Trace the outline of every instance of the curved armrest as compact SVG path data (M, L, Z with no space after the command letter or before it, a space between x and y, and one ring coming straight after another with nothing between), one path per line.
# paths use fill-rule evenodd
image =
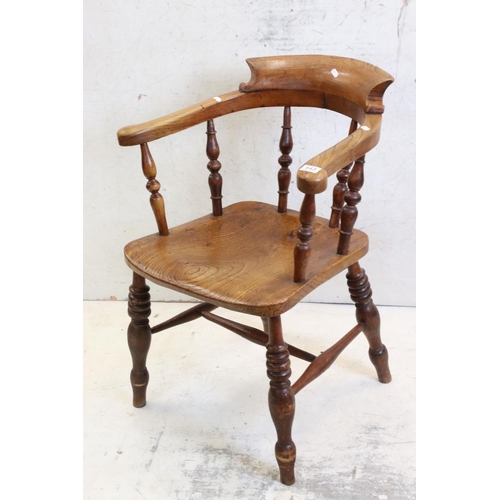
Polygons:
M137 125L128 126L120 129L117 134L120 146L132 146L150 142L175 133L204 122L227 114L248 109L270 106L306 106L324 108L324 95L320 92L297 90L285 90L278 92L262 91L264 92L245 93L238 90L216 96L168 115Z
M269 106L300 106L326 108L342 113L369 127L370 118L365 115L384 113L382 99L386 88L394 81L393 77L381 69L362 61L342 57L315 55L304 55L300 56L278 56L248 59L247 62L251 70L251 81L240 85L240 90L217 96L163 117L142 124L125 127L118 131L118 140L120 145L125 146L144 144L226 114L247 109ZM331 176L330 167L324 167Z
M123 146L131 146L149 142L180 131L231 111L231 102L242 93L235 91L209 99L162 117L137 125L128 126L120 129L117 133L119 144Z
M333 147L328 149L311 159L297 171L297 188L302 192L306 194L318 194L326 190L327 186L327 178L345 166L350 164L373 148L378 143L380 135L381 118L381 114L373 115L367 114L363 123L358 129Z

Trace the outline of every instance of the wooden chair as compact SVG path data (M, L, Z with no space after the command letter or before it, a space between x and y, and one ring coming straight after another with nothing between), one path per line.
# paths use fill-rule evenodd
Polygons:
M389 74L369 63L347 58L317 55L299 55L247 59L252 78L237 90L207 100L167 116L139 125L124 127L118 133L119 145L140 147L144 174L159 232L131 242L125 246L125 260L134 273L129 298L130 321L128 340L133 362L131 377L134 407L146 405L146 389L149 377L146 361L152 334L202 317L266 348L270 412L277 431L276 455L282 484L293 485L296 448L291 435L296 395L330 366L346 346L362 331L369 342L369 355L381 383L391 382L387 351L380 338L380 320L368 279L358 261L368 252L368 236L354 227L364 179L365 154L377 144L380 134L384 91L394 80ZM284 119L280 142L277 206L253 201L243 201L223 208L221 166L213 119L233 112L270 106L284 106ZM174 228L168 227L155 164L147 143L207 121L207 149L212 213ZM346 269L349 292L356 307L356 325L334 345L317 356L284 342L280 317L315 288ZM297 170L297 188L305 195L299 212L287 208L287 196L289 191L292 142L291 110L293 106L325 108L352 118L348 136L337 144L314 157ZM153 327L149 326L150 296L146 280L191 296L201 302L183 313ZM315 216L315 196L327 189L327 179L335 173L337 179L333 192L333 202L330 220ZM217 306L262 317L263 331L212 314ZM289 355L308 361L310 365L291 386Z

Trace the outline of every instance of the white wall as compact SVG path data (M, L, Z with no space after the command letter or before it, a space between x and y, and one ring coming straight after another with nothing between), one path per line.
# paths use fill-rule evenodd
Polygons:
M361 261L371 281L376 304L415 306L415 2L411 0L375 0L239 1L85 0L84 13L84 299L126 299L132 273L124 263L122 250L127 241L157 231L142 173L138 148L119 148L115 132L123 126L156 118L217 94L237 89L249 76L245 58L270 55L319 53L363 59L382 68L396 77L385 96L386 109L379 146L367 156L366 178L356 227L369 233L371 252ZM276 203L281 108L246 111L216 120L222 165L224 205L246 198ZM210 211L205 150L205 127L201 125L151 144L166 205L170 227ZM347 135L348 121L345 117L335 120L332 113L322 110L293 109L292 117L294 144L292 171L298 166ZM308 299L323 302L350 302L344 277L339 277L316 290ZM180 295L152 285L153 300L188 299ZM329 218L331 188L318 199L318 214ZM290 206L298 209L302 197L292 187Z

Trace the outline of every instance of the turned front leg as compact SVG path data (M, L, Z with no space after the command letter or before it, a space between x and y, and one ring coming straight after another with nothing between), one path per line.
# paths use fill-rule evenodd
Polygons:
M369 357L376 369L379 381L383 383L389 383L392 379L388 364L388 353L386 348L381 341L380 330L380 318L379 313L371 298L372 292L368 278L364 271L360 266L358 262L348 267L347 279L350 295L356 306L356 318L358 322L363 324L363 331L369 343Z
M294 469L296 454L296 448L291 435L292 426L295 408L295 400L289 379L291 374L289 355L287 347L283 340L281 318L277 317L268 318L269 340L267 347L267 373L270 380L269 399L269 405L271 416L275 425L278 439L275 448L275 453L280 472L280 480L283 484L291 485L295 482Z
M128 313L131 318L131 322L128 328L128 343L132 358L133 364L132 370L130 376L133 392L133 406L139 408L145 406L146 402L146 390L149 379L149 375L146 365L147 356L151 342L151 330L149 324L149 317L151 313L149 287L142 276L134 273L132 286L129 288L130 292L128 298Z

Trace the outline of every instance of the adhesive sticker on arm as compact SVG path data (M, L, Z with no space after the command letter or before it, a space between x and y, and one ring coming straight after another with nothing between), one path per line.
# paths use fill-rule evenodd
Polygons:
M318 173L321 169L322 168L310 165L305 164L307 165L302 166L299 170L314 173Z

